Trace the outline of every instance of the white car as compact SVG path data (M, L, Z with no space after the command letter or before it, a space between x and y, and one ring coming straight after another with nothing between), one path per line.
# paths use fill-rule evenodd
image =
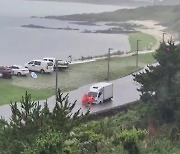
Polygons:
M54 69L56 66L56 60L59 62L58 63L58 67L57 65L58 69L65 69L69 67L69 63L66 61L62 60L57 60L57 59L48 57L43 58L44 61L49 61L53 63Z
M21 76L27 76L25 75L29 74L29 70L26 68L20 65L13 65L8 68L11 68L14 75Z
M50 73L54 71L54 67L52 62L48 61L38 60L33 60L25 64L25 68L27 68L31 71L39 72L43 74L46 73Z

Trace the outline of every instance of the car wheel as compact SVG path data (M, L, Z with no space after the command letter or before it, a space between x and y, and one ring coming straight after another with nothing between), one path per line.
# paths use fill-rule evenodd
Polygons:
M44 74L45 72L42 68L40 72L40 73Z
M17 76L21 76L21 73L19 72L18 71Z

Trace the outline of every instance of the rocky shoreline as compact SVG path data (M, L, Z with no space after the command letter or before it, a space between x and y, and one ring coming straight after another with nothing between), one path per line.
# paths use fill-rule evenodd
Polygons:
M135 29L143 26L141 25L139 25L130 23L126 23L120 22L122 23L117 22L105 23L102 25L97 22L85 22L87 21L81 22L79 21L75 22L71 22L70 20L69 24L74 24L86 26L100 26L98 27L105 25L103 26L108 26L111 28L103 29L89 30L88 28L84 30L81 31L83 33L97 33L114 34L123 34L134 33L139 32ZM78 28L73 28L69 26L65 27L50 27L39 25L31 24L27 24L29 25L23 25L20 27L30 28L39 29L43 29L60 30L72 30L79 31L81 30Z
M42 29L47 29L60 30L76 30L76 31L80 29L74 28L72 28L68 26L65 28L55 28L43 26L31 24L27 25L22 25L21 27L29 28Z

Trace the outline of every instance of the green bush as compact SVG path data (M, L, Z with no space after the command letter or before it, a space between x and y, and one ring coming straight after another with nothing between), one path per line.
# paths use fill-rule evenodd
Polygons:
M117 144L122 143L123 146L125 150L129 152L129 154L139 154L140 152L138 145L138 141L141 140L143 140L148 133L146 130L140 130L134 128L130 130L123 130L118 133L115 134L113 138L113 142L115 145L119 145Z

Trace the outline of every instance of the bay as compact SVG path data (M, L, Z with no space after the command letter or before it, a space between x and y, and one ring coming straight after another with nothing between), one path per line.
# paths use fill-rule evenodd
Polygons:
M44 57L53 57L66 60L70 54L75 59L79 58L82 56L90 56L99 55L107 53L108 48L113 48L117 50L125 51L129 51L130 49L127 35L115 34L103 34L83 33L81 32L87 29L89 30L104 29L108 27L103 24L101 26L97 26L79 25L70 23L66 21L53 20L49 19L35 18L29 18L32 16L60 15L64 15L82 13L95 13L107 11L113 11L118 9L125 8L120 6L96 5L90 4L70 3L34 1L14 0L8 0L4 1L0 1L0 65L23 64L33 59L41 59ZM28 25L30 24L50 27L53 28L65 28L69 27L78 29L80 30L68 30L46 29L40 29L20 27L23 25Z

